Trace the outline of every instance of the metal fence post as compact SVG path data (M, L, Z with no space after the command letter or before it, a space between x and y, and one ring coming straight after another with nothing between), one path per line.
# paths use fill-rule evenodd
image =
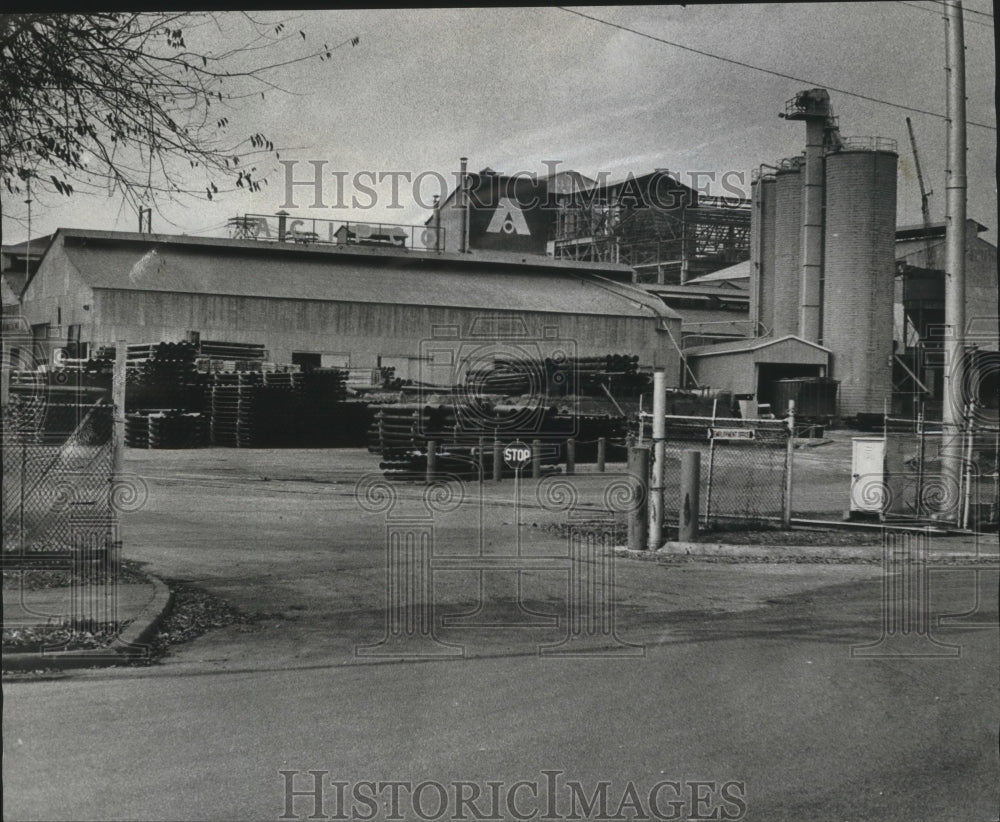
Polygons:
M542 444L540 440L536 439L532 441L531 449L532 453L531 459L532 461L532 479L539 479L541 475L541 454Z
M432 483L437 472L437 442L430 440L427 443L427 452L425 480L428 483Z
M787 422L788 428L786 452L784 499L782 515L782 523L785 528L789 528L792 512L793 473L795 424L795 400L789 400Z
M494 481L500 481L502 476L502 451L500 442L497 436L495 435L493 443L493 456L492 477Z
M638 551L647 549L647 525L649 493L649 450L647 446L630 446L628 453L628 473L639 486L638 490L639 502L635 509L629 512L628 519L628 548Z
M682 454L679 523L678 540L689 542L697 541L699 534L699 518L700 462L701 452L693 450L685 450Z
M666 396L665 375L662 369L654 371L653 394L653 428L652 432L653 444L651 484L649 498L649 518L648 547L652 550L658 550L662 542L663 504L664 467L665 455L665 416Z
M606 469L606 438L600 437L597 442L597 469L599 473L604 473Z
M704 522L707 529L710 525L714 471L716 443L715 433L714 429L717 416L718 399L713 401L712 418L712 428L710 432L708 450L708 462L706 496ZM695 516L697 517L699 513L696 509Z
M126 386L127 340L116 340L115 359L112 384L113 426L113 440L112 451L113 469L112 483L122 475L125 441Z
M482 485L485 475L484 438L481 435L478 439L477 459L478 463L478 476L479 484Z

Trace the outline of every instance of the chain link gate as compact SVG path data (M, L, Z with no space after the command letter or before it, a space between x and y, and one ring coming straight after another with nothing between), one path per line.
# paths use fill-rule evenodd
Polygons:
M693 417L666 415L665 465L663 497L665 521L677 522L681 504L680 471L681 458L684 451L695 450L701 454L700 493L702 523L711 528L724 522L749 524L780 523L787 517L791 470L790 426L786 419L762 419ZM648 438L651 415L643 414L640 418L641 441Z

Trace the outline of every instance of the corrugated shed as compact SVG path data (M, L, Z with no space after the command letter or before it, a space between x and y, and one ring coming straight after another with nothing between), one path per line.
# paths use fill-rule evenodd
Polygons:
M703 358L717 356L749 356L751 362L757 362L825 365L830 356L830 350L824 347L794 336L786 336L779 338L758 338L750 340L738 340L688 349L684 353L690 358Z
M629 285L608 281L585 269L533 263L522 267L478 264L475 260L463 260L461 265L423 255L349 255L339 252L317 253L315 249L282 248L280 253L260 254L261 249L230 243L217 247L201 244L167 241L145 243L66 242L62 250L87 285L95 289L257 297L280 299L373 303L563 313L587 315L677 319L677 315L658 300Z

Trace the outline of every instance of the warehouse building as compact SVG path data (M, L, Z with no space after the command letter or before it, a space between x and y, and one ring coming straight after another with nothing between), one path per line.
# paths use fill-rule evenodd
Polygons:
M207 238L61 229L53 237L36 272L22 290L20 311L31 328L37 356L46 361L55 349L70 346L79 357L121 339L137 343L207 339L264 345L274 363L297 363L304 367L395 368L397 377L448 385L460 379L455 353L500 346L534 357L624 354L637 355L643 368L663 367L671 384L678 384L680 319L668 306L629 284L613 281L629 273L625 267L483 253L475 256L376 246Z

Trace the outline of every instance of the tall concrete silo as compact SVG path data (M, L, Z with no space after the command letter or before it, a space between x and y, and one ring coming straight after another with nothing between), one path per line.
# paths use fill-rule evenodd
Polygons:
M752 186L751 289L750 300L751 319L754 336L768 334L773 325L774 264L775 258L775 177L770 167L762 167L761 172Z
M840 381L839 410L842 417L863 413L881 414L891 396L897 164L896 142L879 138L844 138L841 148L826 155L826 175L822 321L822 344L833 352L831 377Z
M799 333L799 316L801 255L802 201L801 158L796 157L780 161L775 178L774 265L773 312L773 335L777 337Z

